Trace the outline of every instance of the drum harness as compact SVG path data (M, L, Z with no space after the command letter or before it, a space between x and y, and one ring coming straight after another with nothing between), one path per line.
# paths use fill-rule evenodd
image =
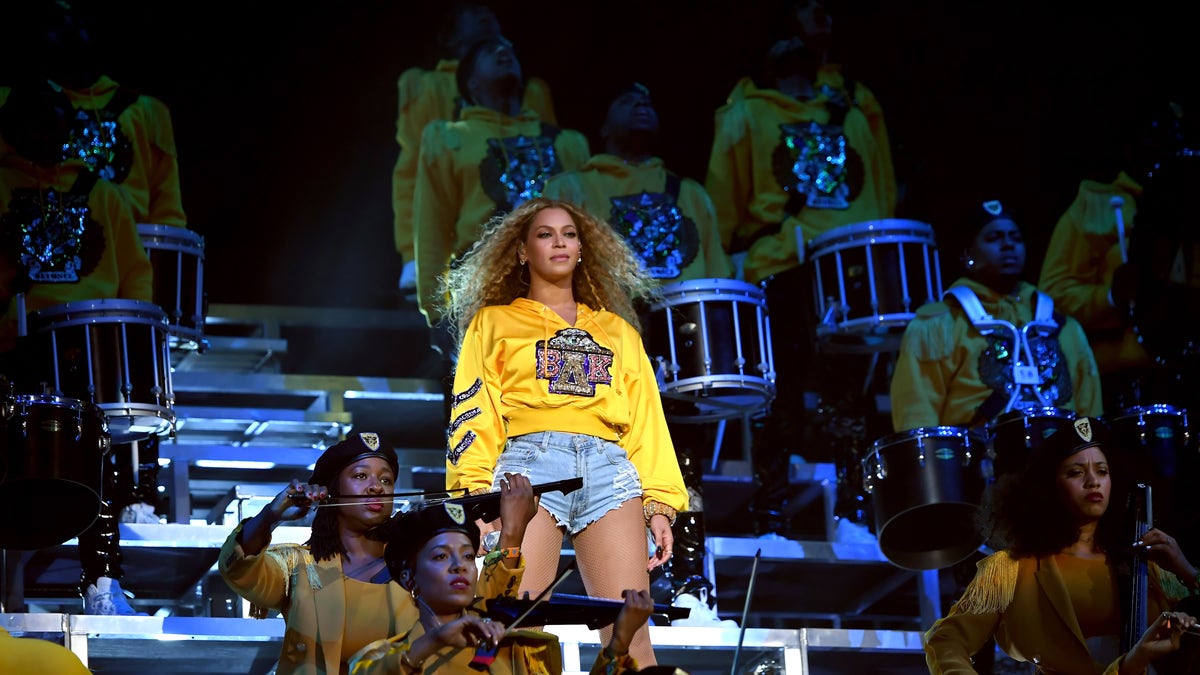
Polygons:
M1029 330L1035 330L1045 337L1060 329L1054 318L1054 304L1052 299L1042 291L1037 291L1033 319L1018 329L1012 322L994 318L986 312L975 293L965 286L958 286L948 290L945 295L954 296L972 324L982 335L988 335L1001 328L1013 336L1013 346L1012 373L1014 386L1012 395L1002 410L997 414L1009 412L1021 401L1034 402L1038 405L1048 407L1053 405L1038 388L1043 384L1029 341ZM1023 390L1033 394L1032 399L1022 396ZM992 400L988 398L981 407L981 411ZM990 419L995 415L986 415Z

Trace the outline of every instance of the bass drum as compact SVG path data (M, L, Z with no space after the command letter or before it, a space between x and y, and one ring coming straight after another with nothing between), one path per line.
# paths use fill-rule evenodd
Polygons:
M47 395L17 395L5 398L0 419L4 443L0 456L0 512L6 514L0 521L0 541L6 547L21 550L35 550L57 545L80 534L90 527L100 513L105 459L111 444L103 416L96 408L78 400Z

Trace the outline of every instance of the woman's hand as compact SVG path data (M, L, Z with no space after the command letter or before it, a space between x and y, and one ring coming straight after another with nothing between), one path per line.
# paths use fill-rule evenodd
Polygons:
M627 589L621 593L625 601L614 623L613 634L608 646L611 652L619 657L629 652L630 645L636 633L647 621L653 612L654 602L648 590L637 590Z
M499 482L501 495L500 501L501 547L520 547L528 524L537 513L538 505L531 482L524 474L506 472Z
M432 634L438 646L461 647L477 647L481 646L486 649L492 649L497 645L505 633L506 629L505 624L470 613L466 613L461 617L438 627Z
M650 520L648 526L656 546L654 553L649 556L648 571L665 564L671 558L673 547L673 534L668 516L661 514L654 514Z
M330 494L325 486L301 483L298 479L293 479L289 485L276 496L266 509L270 512L276 522L283 521L297 520L305 516L315 503L327 498Z
M1120 675L1132 675L1145 672L1151 662L1179 649L1181 637L1186 630L1196 625L1196 618L1183 612L1164 612L1157 617L1138 642L1127 654L1119 669Z
M1189 562L1175 539L1157 528L1150 528L1134 546L1161 567L1173 573L1190 586L1196 578L1197 570Z

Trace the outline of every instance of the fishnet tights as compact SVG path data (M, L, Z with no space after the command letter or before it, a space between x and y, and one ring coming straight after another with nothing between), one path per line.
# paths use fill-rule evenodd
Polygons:
M592 597L622 600L621 592L626 589L649 589L647 565L646 527L640 499L632 499L595 521L574 537L573 544L578 568L587 594ZM552 583L557 575L564 534L547 510L539 508L538 513L528 525L522 546L526 567L519 593L533 598ZM634 637L629 650L640 668L657 664L649 637L648 627L644 624ZM602 645L606 647L612 635L612 625L600 629Z

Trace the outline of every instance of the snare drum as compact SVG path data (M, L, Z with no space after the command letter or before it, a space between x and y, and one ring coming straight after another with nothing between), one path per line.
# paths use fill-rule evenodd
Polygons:
M106 417L109 432L114 443L129 442L168 432L175 423L174 400L167 334L168 320L162 309L151 303L133 300L103 299L65 303L32 314L30 333L35 338L34 351L39 382L46 385L54 395L74 398L96 406Z
M646 326L646 349L658 367L660 389L664 397L682 400L694 404L687 407L687 422L725 419L765 409L774 397L775 379L768 313L764 290L751 284L731 279L698 279L667 285L662 288L664 300L653 307Z
M207 309L204 291L204 238L185 228L166 225L138 224L137 228L153 269L153 302L166 311L169 322L169 334L174 346L191 349L203 349L205 345L203 338Z
M942 295L942 282L933 229L930 225L912 220L891 219L862 222L837 228L816 237L809 243L807 257L811 264L818 338L837 336L866 336L899 333L914 318L917 308L926 303L939 300Z
M8 515L0 519L0 545L21 550L34 550L56 545L78 535L90 527L100 513L105 455L111 446L104 419L98 410L78 400L46 395L15 395L4 400L4 413L0 418L4 444L0 451L0 512Z
M990 450L989 455L992 461L992 470L987 477L992 480L1004 474L1022 471L1033 453L1048 436L1059 431L1067 430L1076 415L1074 411L1053 407L1032 407L1000 414L988 427Z
M981 471L982 449L974 446L967 430L959 427L940 426L918 428L890 435L875 442L862 462L864 489L872 496L880 550L889 560L900 567L917 570L946 568L964 559L985 542L977 520L985 482Z

